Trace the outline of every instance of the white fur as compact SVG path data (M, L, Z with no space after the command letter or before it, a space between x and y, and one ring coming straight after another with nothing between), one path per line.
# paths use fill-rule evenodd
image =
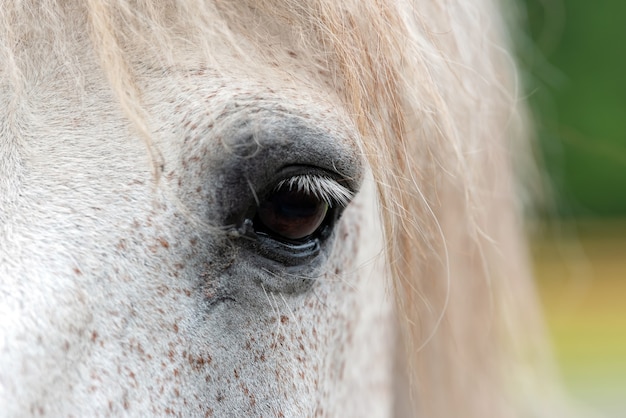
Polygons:
M552 416L552 385L543 355L541 333L514 202L509 140L518 122L516 85L496 5L491 0L459 1L274 0L234 1L6 1L0 5L0 416L387 416L418 413L433 417ZM282 168L295 166L317 166L313 173L299 172L282 185L310 191L334 206L348 206L318 255L302 265L252 239L241 225L253 209L257 191L270 189Z
M156 111L157 136L165 167L159 185L154 181L147 153L111 97L106 81L96 71L85 67L83 75L90 94L73 98L62 83L38 83L29 91L28 124L19 124L19 137L3 134L3 140L19 144L20 167L9 167L2 184L17 191L3 197L0 254L1 298L0 416L102 416L179 414L183 416L305 416L317 413L332 416L371 414L383 416L390 408L390 353L393 330L387 325L391 307L384 288L379 231L373 210L374 193L370 184L346 211L336 233L342 237L321 269L314 287L303 294L284 294L268 291L252 281L242 284L242 301L206 307L201 281L214 279L209 266L227 263L231 254L211 258L210 233L197 232L194 219L215 223L203 213L210 207L199 197L218 193L209 177L196 174L212 168L209 162L231 158L215 138L198 131L202 123L213 119L232 90L242 97L253 97L266 91L262 80L233 79L215 91L215 78L198 75L183 93L166 86L176 82L176 74L151 79L146 97ZM303 100L305 86L297 90L278 90L270 98L249 100L246 108L271 107L274 100L296 115L302 107L312 118L328 104ZM243 278L260 275L254 266L242 266L238 274ZM213 90L223 98L210 102L193 102ZM197 142L182 155L184 136L194 134ZM184 117L195 120L197 130L182 128ZM355 245L366 238L370 245Z

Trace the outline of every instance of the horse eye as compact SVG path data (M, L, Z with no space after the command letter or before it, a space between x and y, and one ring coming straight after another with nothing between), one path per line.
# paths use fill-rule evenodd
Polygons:
M295 190L289 187L284 187L273 192L258 206L255 224L255 228L279 239L296 240L301 240L315 233L325 220L329 207L327 202L307 191Z

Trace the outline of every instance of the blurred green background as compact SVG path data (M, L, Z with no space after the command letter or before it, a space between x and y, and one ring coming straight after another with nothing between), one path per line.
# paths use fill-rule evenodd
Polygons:
M519 0L519 15L527 32L518 39L518 55L537 133L540 165L545 173L549 200L538 208L537 218L540 232L534 235L532 249L539 289L565 384L574 397L610 417L626 417L626 0Z
M526 80L530 103L535 109L534 115L546 167L553 182L556 214L566 217L625 217L626 211L626 0L525 0L527 27L531 36L521 48L522 69L530 72Z

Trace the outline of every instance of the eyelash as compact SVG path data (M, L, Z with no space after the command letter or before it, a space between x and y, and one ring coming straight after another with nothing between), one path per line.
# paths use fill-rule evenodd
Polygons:
M286 187L290 190L312 194L319 199L324 201L328 204L330 208L339 207L346 207L355 194L347 188L343 186L331 179L323 176L306 174L301 174L283 180L278 183L273 190L274 192Z

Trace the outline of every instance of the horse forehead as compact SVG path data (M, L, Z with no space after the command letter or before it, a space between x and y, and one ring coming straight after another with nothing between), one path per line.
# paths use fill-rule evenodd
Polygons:
M138 172L144 173L150 166L145 149L121 109L108 81L97 67L87 61L82 82L79 86L65 74L47 74L30 89L27 109L19 114L18 128L8 132L8 138L15 146L3 146L6 162L3 166L5 177L4 187L13 187L13 196L22 172L26 169L39 170L42 181L59 179L79 186L84 179L94 190L92 180L106 176L123 181L123 177L135 177ZM147 68L137 74L144 104L148 111L154 141L161 152L176 154L180 152L181 144L177 139L157 132L165 125L176 125L180 128L191 128L197 124L217 122L232 123L232 118L255 119L255 113L264 111L273 112L278 116L291 115L306 119L340 137L346 137L346 131L354 131L349 118L344 114L339 99L319 80L306 79L307 68L303 66L298 78L279 69L258 71L254 67L226 75L205 65L190 64L186 67L170 68ZM356 149L354 134L346 145ZM105 161L90 156L108 156ZM213 141L215 149L224 145Z

